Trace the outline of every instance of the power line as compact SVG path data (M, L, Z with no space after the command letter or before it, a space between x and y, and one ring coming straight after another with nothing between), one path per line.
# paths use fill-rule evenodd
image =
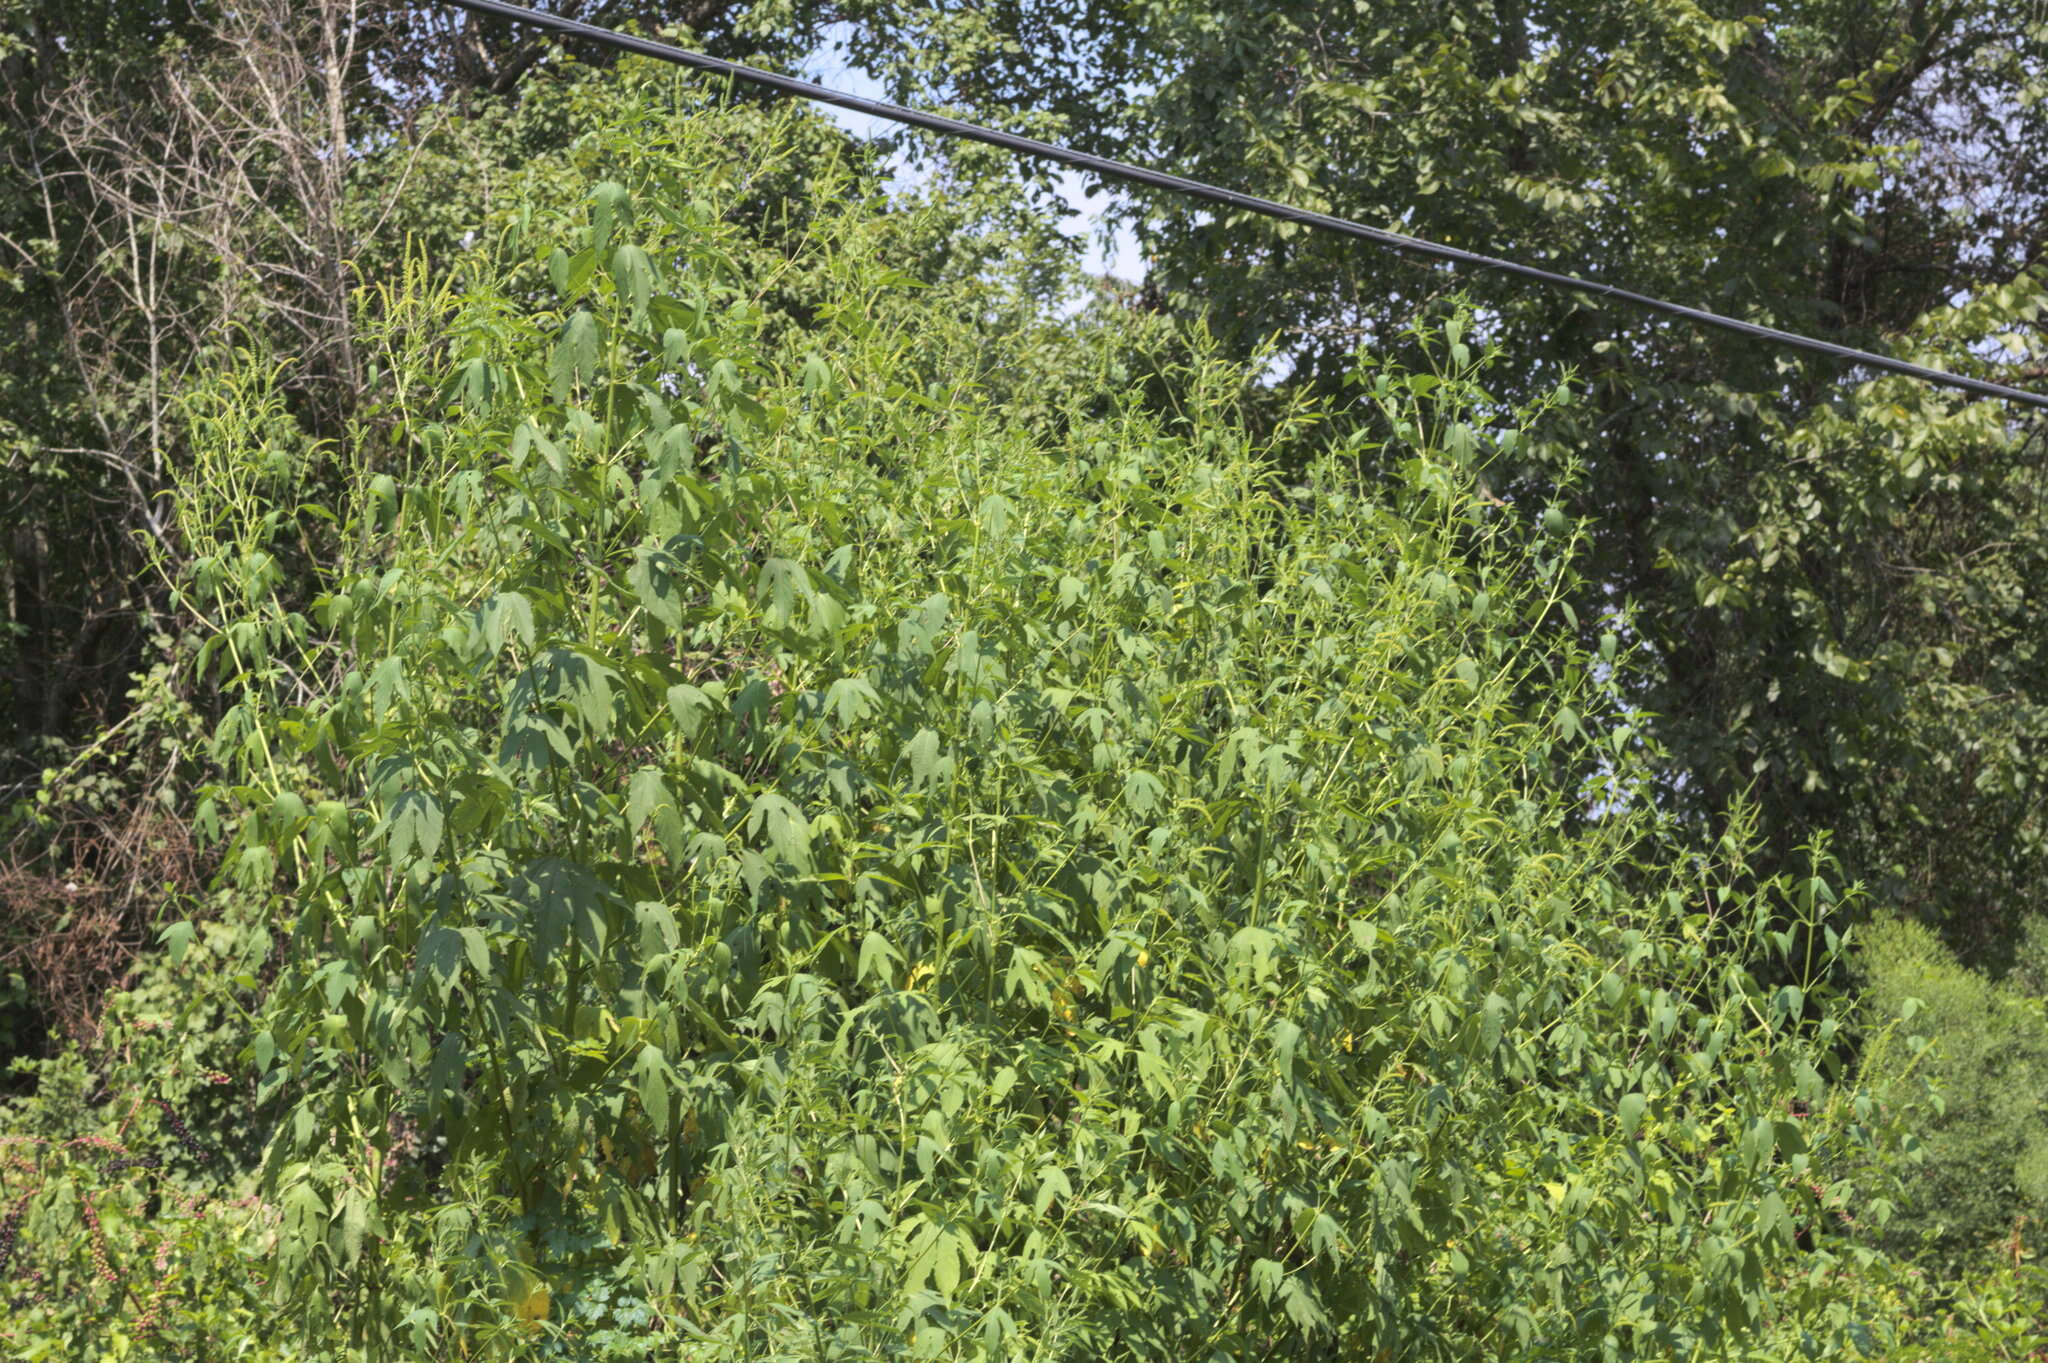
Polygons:
M1947 372L1666 301L1621 288L1375 228L1343 218L1294 207L1198 181L927 112L844 93L811 82L734 63L705 54L495 0L447 0L461 8L543 28L615 48L698 69L766 89L947 136L968 139L1115 179L1174 193L1361 240L1410 254L1481 268L1662 313L1705 326L1915 378L1941 386L2048 410L2048 396Z

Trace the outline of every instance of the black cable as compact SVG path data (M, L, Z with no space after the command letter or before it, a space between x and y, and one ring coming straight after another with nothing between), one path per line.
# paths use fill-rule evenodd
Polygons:
M619 49L699 69L778 92L952 137L960 137L1094 173L1356 238L1407 253L1483 268L1644 308L1718 329L1913 377L1931 383L2048 410L2048 396L1947 372L1677 304L1612 286L1378 229L1337 217L1294 207L1201 182L922 111L839 92L811 82L758 69L670 45L495 0L447 0L470 11L535 25Z

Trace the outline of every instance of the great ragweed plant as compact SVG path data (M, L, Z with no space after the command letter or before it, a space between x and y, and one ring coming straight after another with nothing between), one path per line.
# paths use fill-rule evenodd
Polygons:
M329 1324L367 1355L519 1358L581 1346L567 1305L595 1281L629 1281L661 1349L729 1359L1670 1358L1858 1339L1854 1243L1797 1244L1885 1136L1867 1097L1836 1081L1835 904L1823 857L1800 882L1757 881L1740 826L1698 856L1665 861L1619 633L1583 648L1569 606L1579 533L1557 512L1481 493L1479 475L1539 413L1502 408L1456 330L1437 340L1438 374L1362 365L1353 412L1295 411L1315 456L1285 467L1235 417L1243 372L1192 360L1164 412L1134 383L1085 386L1043 424L989 399L988 336L922 313L872 214L814 205L806 267L830 284L804 330L768 326L719 177L734 173L700 124L638 126L576 224L521 224L522 268L468 296L422 300L412 333L449 346L387 354L399 443L346 449L329 576L306 612L275 594L276 507L223 501L269 420L260 381L217 393L182 501L201 555L193 608L220 625L207 654L235 702L217 734L238 824L229 873L282 891L292 943L249 1054L287 1109L267 1156L280 1309ZM384 1187L402 1112L443 1161L433 1198Z

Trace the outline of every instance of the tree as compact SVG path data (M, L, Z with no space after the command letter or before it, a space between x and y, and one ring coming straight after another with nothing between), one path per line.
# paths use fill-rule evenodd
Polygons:
M26 770L50 754L26 746L83 732L119 697L135 652L132 532L147 525L149 404L95 390L98 366L80 365L76 331L79 275L101 269L101 261L73 254L81 235L80 196L46 135L50 98L89 72L114 101L148 104L136 64L151 48L180 42L200 25L189 7L147 4L46 5L8 0L0 47L6 79L0 114L0 285L9 295L9 324L0 342L0 611L0 803L19 795ZM132 319L108 317L109 328L133 327Z

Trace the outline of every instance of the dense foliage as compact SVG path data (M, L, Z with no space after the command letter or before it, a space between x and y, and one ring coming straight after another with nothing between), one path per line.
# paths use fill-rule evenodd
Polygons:
M1898 1228L1904 1249L1925 1251L1933 1265L1954 1276L2009 1231L2016 1236L2048 1214L2048 990L2039 971L2048 964L2048 921L2033 919L2021 948L2022 967L2014 979L1999 985L1961 967L1936 938L1918 924L1886 919L1869 926L1861 955L1866 1005L1876 1016L1906 1015L1937 1042L1926 1061L1940 1105L1918 1123L1931 1158Z
M287 361L278 382L294 420L312 439L339 438L366 392L353 288L395 267L411 239L449 260L509 172L572 141L591 109L574 95L587 66L558 60L551 44L440 5L268 0L222 5L181 0L0 0L0 276L9 321L0 336L0 861L0 1029L40 1051L39 1032L73 1034L145 942L163 885L198 888L183 819L154 797L190 792L195 730L139 717L131 674L176 665L185 623L170 614L147 555L181 555L163 494L190 450L180 399L201 374L248 346ZM611 19L681 18L721 51L801 51L804 26L739 34L742 5L696 0L671 6L604 7ZM542 87L535 100L508 101L523 84Z
M1088 278L1002 159L968 149L885 195L879 157L818 118L711 100L666 69L596 60L433 6L1 2L0 284L23 323L0 338L0 1050L0 1351L23 1358L654 1357L2022 1358L2039 1348L2047 939L2039 927L2039 432L1897 382L1844 390L1756 355L1470 284L1478 311L1458 311L1430 274L1141 203L1155 273L1142 291ZM1862 23L1804 4L1755 25L1690 7L1575 4L1469 13L1105 4L1064 10L1074 81L1033 85L1051 9L689 2L585 10L688 25L717 51L792 60L827 20L881 71L1049 132L1449 236L1514 229L1563 264L1862 338L1908 330L1945 365L2033 365L2032 123L1985 121L2034 99L2039 35L1969 3Z
M959 10L869 0L854 51L920 97L931 91L998 116L1020 111L1079 145L1320 210L2027 387L2048 375L2041 206L2048 155L2048 31L2037 6L1978 0L1941 4L1808 0L1762 7L1680 0L1515 0L1452 11L1411 0L1287 0L1255 6L1207 0L1017 0ZM1970 961L2000 969L2047 876L2048 678L2035 623L2048 592L2041 419L1897 381L1855 391L1841 366L1476 272L1457 274L1292 226L1164 196L1137 195L1126 211L1151 263L1144 289L1161 306L1202 319L1240 355L1279 339L1299 386L1337 389L1361 339L1396 354L1411 316L1441 314L1454 287L1480 308L1486 337L1516 358L1499 384L1511 396L1544 392L1567 368L1585 376L1585 401L1550 415L1494 474L1495 490L1515 501L1556 496L1561 466L1587 470L1562 490L1594 526L1581 602L1589 642L1609 601L1629 599L1646 657L1634 683L1669 758L1664 802L1710 823L1740 797L1758 800L1774 856L1787 858L1824 829L1851 873L1940 930Z
M1398 445L1346 448L1290 483L1232 419L1233 370L1183 374L1184 410L1162 416L1100 378L1031 419L982 386L1031 354L1028 336L990 337L886 267L893 224L814 181L808 238L791 265L826 277L805 331L766 327L725 207L767 145L666 121L622 128L580 231L525 221L513 248L542 265L465 296L399 295L381 356L396 444L297 447L262 371L230 373L191 399L196 451L177 500L194 566L182 589L227 696L215 756L233 776L200 818L238 821L226 874L248 894L275 887L287 941L248 1053L278 1123L265 1160L274 1298L311 1345L331 1330L374 1356L613 1348L652 1329L709 1356L1201 1357L1314 1347L1347 1356L1640 1357L1845 1346L1868 1326L1833 1279L1857 1252L1828 1236L1878 1138L1874 1106L1825 1078L1840 1023L1825 992L1830 890L1754 883L1734 834L1711 856L1660 866L1614 668L1571 642L1569 525L1509 515L1476 496L1476 473L1516 436L1453 332L1440 375L1360 374ZM1612 776L1598 797L1549 785L1553 747L1602 750ZM292 491L318 457L340 459L339 499L295 510ZM1397 455L1405 472L1392 501L1356 491L1357 461ZM1769 955L1817 988L1760 987L1738 962ZM455 367L438 392L415 384L446 334ZM251 923L227 951L255 970L270 936ZM205 1322L165 1302L158 1330L182 1342ZM308 601L279 565L321 564ZM666 167L724 165L681 186Z

